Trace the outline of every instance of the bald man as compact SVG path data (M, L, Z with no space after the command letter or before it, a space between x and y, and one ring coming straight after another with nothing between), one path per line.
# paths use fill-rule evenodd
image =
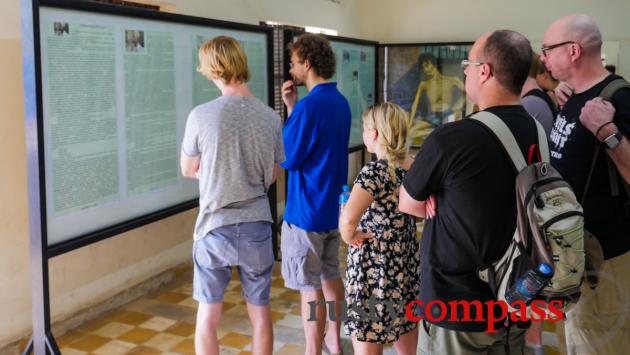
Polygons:
M630 349L630 277L626 274L630 268L630 212L626 203L629 197L621 184L630 179L630 89L620 89L609 102L598 97L605 86L620 76L610 74L603 66L601 60L602 37L599 28L590 17L583 15L572 15L560 19L550 25L545 33L541 51L541 58L555 79L568 83L574 91L557 116L551 135L551 162L573 188L578 198L584 194L590 168L595 158L595 166L583 205L585 217L585 228L596 236L602 245L605 261L597 288L593 290L585 284L579 301L575 308L567 313L566 334L569 354L621 354ZM620 188L618 194L612 191L610 182L616 180ZM601 147L594 159L595 146Z
M420 300L425 305L439 306L439 302L468 301L488 302L496 299L488 284L477 277L476 271L481 267L499 259L506 251L516 228L516 204L514 190L516 173L507 155L491 131L474 120L466 119L436 128L423 144L401 186L399 210L420 217L428 216L422 240ZM465 86L467 96L482 110L495 115L508 127L515 137L524 156L531 145L537 143L536 121L521 107L520 94L531 64L532 52L530 42L519 33L504 30L486 34L476 41L469 53L469 58L462 63L466 77ZM463 306L454 311L449 307L420 307L420 314L423 318L420 330L419 347L420 354L523 354L525 329L514 326L506 330L503 318L487 306L479 310L485 321L464 320L465 311ZM433 202L437 200L437 213L433 213ZM489 330L491 324L497 332Z

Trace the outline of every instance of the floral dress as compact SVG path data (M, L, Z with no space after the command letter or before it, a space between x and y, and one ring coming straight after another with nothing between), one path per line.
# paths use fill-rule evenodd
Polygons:
M419 270L420 256L414 218L397 210L399 189L406 171L399 167L395 168L396 182L392 181L386 160L379 160L365 165L354 182L374 197L374 201L361 218L359 226L363 231L375 234L375 238L365 241L361 247L349 246L345 284L347 307L347 319L344 326L346 334L364 342L389 343L396 341L402 335L415 329L417 324L408 320L405 314L406 304L418 298L420 277Z

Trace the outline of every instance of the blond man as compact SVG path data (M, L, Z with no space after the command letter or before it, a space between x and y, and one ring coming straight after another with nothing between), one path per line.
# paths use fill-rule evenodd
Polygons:
M217 86L222 95L214 100L195 107L189 115L182 145L181 164L182 174L187 177L198 178L200 187L199 212L194 232L193 256L194 268L193 298L199 302L195 336L195 349L198 354L219 354L217 330L222 311L224 293L231 276L233 266L237 268L253 329L253 354L272 354L273 334L269 301L273 263L271 232L272 219L267 194L269 187L276 179L280 164L284 159L280 118L272 109L254 97L246 83L250 77L245 54L237 41L230 37L220 36L204 43L199 50L199 71Z

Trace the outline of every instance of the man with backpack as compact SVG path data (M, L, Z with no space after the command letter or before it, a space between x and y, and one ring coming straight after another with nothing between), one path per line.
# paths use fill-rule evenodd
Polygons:
M478 301L482 303L497 300L493 289L478 276L478 270L500 259L511 244L517 223L517 204L515 195L516 169L491 129L474 119L467 119L438 127L425 141L401 187L399 210L420 217L432 217L426 222L421 243L421 288L419 300L426 305L434 301ZM536 147L539 141L539 131L536 122L520 104L520 94L531 64L532 56L531 45L525 37L515 31L501 30L481 36L472 47L468 59L462 62L466 78L465 86L467 95L483 112L497 119L515 139L516 151L525 159L537 160ZM461 306L451 313L451 307L426 309L420 308L423 319L420 330L419 349L421 354L519 354L523 352L525 330L517 326L505 328L502 318L493 325L497 332L485 332L489 325L485 322L451 320L465 318ZM483 307L481 311L484 319L499 319L497 310Z
M544 36L541 59L555 78L567 83L574 91L559 113L550 136L551 144L551 163L562 175L582 200L585 222L585 229L594 235L601 245L605 261L600 273L596 289L592 283L585 283L582 287L582 295L575 308L567 312L566 333L569 354L585 353L594 354L617 354L625 352L630 346L630 277L626 274L630 268L630 212L627 184L630 180L630 88L621 78L606 71L601 62L602 37L599 28L590 17L583 15L572 15L560 19L550 25Z

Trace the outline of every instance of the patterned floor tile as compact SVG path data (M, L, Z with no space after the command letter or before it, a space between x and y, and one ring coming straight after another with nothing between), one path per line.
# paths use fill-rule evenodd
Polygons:
M282 296L283 299L292 301L296 302L300 302L301 301L301 297L299 292L293 291L287 291L289 292L285 292Z
M144 346L137 346L129 351L128 354L131 355L159 355L163 354L163 352L159 350L150 347Z
M225 346L220 346L220 354L223 355L237 355L242 351L241 349L237 349Z
M283 288L273 287L271 287L270 292L270 298L273 298L282 297L282 296L287 290Z
M84 332L91 332L96 330L106 325L110 322L110 320L103 317L101 318L95 319L81 325L79 329L80 330Z
M147 308L146 313L162 318L191 323L195 323L196 313L196 309L176 304L166 303L162 303L160 304L156 304L152 306Z
M251 343L252 339L250 336L248 336L232 332L226 335L219 340L219 342L221 345L237 349L242 349Z
M163 351L170 351L173 347L182 342L185 338L180 336L166 333L160 333L149 340L143 345L151 347Z
M180 305L192 308L197 309L199 303L191 297L189 297L178 303Z
M99 355L121 355L129 353L133 349L138 345L134 344L117 340L113 340L102 346L94 351L92 353Z
M141 324L154 316L147 314L139 312L126 310L126 312L113 319L117 322L136 326L137 325Z
M283 319L275 323L277 325L285 326L290 328L299 329L303 329L303 326L301 317L291 314L287 314Z
M185 354L195 354L194 340L190 339L185 339L179 343L172 348L171 351L174 352Z
M61 347L60 350L63 355L84 355L89 353L87 352L71 348L63 347Z
M173 334L178 335L183 337L187 337L194 333L195 331L195 325L187 323L181 322L178 322L164 331L171 334Z
M176 323L176 321L171 319L160 317L154 317L141 324L140 323L140 327L152 330L159 332L161 332L167 329Z
M272 309L271 314L272 323L275 324L276 324L276 322L283 319L287 314L288 313L273 311Z
M242 304L246 303L246 301L243 296L241 291L226 291L224 295L224 301L236 304Z
M58 347L64 347L82 338L88 334L80 331L75 330L67 333L57 339L56 339Z
M145 313L145 310L149 307L159 302L153 299L146 297L142 297L124 306L125 310L134 312Z
M110 341L111 339L92 334L88 334L80 339L68 345L71 348L88 352L94 351Z
M302 354L306 351L305 350L304 346L293 344L287 344L281 348L277 353L277 355L289 355Z
M166 354L194 354L194 344L195 320L198 304L192 297L192 269L190 264L178 271L184 276L159 290L82 325L57 339L64 355L105 354L128 354L143 355ZM280 263L276 263L273 272L271 295L271 312L274 334L274 354L300 354L304 352L304 336L301 317L299 293L285 288L283 280L280 276ZM223 306L223 314L216 337L220 340L220 354L225 355L252 354L252 330L237 274L234 270L232 278L228 285ZM558 345L554 333L563 325L545 322L543 338L546 345ZM352 354L351 340L342 333L342 345L345 353ZM557 355L562 354L555 346L544 346L547 355ZM383 355L396 354L395 349L391 345L384 349ZM345 265L345 251L340 250L341 265Z
M120 340L137 344L143 344L147 341L159 333L156 331L139 327L137 327L122 335L118 339Z
M272 287L284 289L284 280L281 278L277 278L272 280Z
M127 324L125 324L116 322L112 322L100 328L93 332L93 334L105 337L114 339L128 332L135 327Z
M189 297L189 295L180 293L172 292L167 292L157 295L154 299L161 302L172 303L176 304L177 303Z

